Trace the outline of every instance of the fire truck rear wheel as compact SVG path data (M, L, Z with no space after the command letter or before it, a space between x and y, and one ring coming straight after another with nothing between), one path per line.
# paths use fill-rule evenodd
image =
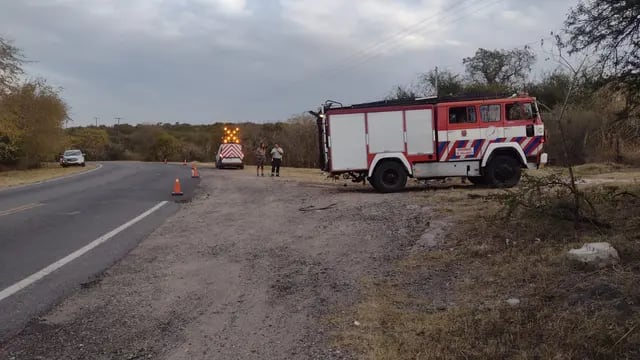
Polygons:
M493 187L513 187L519 182L521 175L521 165L519 161L511 155L499 154L492 158L485 169L484 179L487 184Z
M385 193L401 191L405 186L407 181L407 173L403 165L395 161L383 161L382 163L378 164L373 174L371 181L370 181L374 188L379 191Z

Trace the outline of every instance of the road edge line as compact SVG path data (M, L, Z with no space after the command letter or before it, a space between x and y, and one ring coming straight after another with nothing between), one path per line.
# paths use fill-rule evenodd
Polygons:
M76 173L52 178L32 183L6 187L4 188L0 188L0 193L6 191L24 188L26 187L38 185L45 183L61 180L69 178L76 176L89 174L102 168L104 166L101 164L97 164L96 168Z
M79 249L50 265L12 285L0 291L0 302L40 280L93 249L138 222L142 220L168 203L168 201L162 201L151 208L134 218L105 234Z

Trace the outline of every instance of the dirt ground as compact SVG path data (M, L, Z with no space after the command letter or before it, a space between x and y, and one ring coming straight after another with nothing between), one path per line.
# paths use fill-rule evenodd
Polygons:
M287 178L286 168L280 178L256 177L252 171L217 170L203 169L200 193L120 262L39 319L35 320L17 336L0 346L0 359L349 359L350 353L330 347L330 334L337 328L354 325L355 319L343 319L336 323L334 315L358 301L365 280L393 275L393 262L431 243L434 238L422 236L428 230L440 234L447 222L432 221L433 210L415 196L416 190L393 194L375 194L370 186L326 182Z

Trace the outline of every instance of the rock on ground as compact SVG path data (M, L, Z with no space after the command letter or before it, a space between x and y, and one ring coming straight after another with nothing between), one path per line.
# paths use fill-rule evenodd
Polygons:
M619 256L617 250L608 243L606 242L598 242L596 243L587 243L578 249L572 249L568 251L567 256L570 260L583 264L598 268L602 268L619 263Z

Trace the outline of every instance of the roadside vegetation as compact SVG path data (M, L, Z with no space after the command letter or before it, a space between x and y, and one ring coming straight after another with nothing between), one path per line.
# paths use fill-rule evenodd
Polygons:
M39 167L44 162L57 160L56 155L64 146L66 137L63 128L68 119L68 105L61 99L60 90L48 85L45 79L23 80L24 71L22 66L26 61L20 49L0 36L0 171L10 169L26 169Z
M43 163L39 168L24 170L12 170L0 172L0 188L4 188L35 183L50 179L66 176L81 172L88 171L95 168L95 165L89 164L85 167L71 167L63 168L57 163Z

